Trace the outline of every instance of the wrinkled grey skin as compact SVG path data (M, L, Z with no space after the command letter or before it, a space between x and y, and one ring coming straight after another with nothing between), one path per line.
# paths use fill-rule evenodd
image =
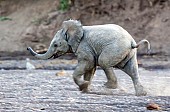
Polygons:
M38 54L29 47L28 49L32 55L38 58L43 59L48 59L54 56L59 56L71 51L77 55L78 64L73 74L73 78L75 82L79 87L80 90L85 92L88 91L88 87L95 72L96 66L100 66L104 71L107 77L107 81L105 86L109 88L117 88L117 79L113 71L113 67L119 68L130 76L133 82L136 93L137 96L146 95L146 92L141 84L138 71L138 67L136 54L137 50L136 49L140 44L144 42L148 43L148 50L151 46L147 40L141 40L138 45L128 32L121 27L117 25L113 24L100 25L88 26L82 26L80 22L75 20L63 21L61 30L58 31L51 42L50 46L48 50L45 54ZM81 77L84 76L84 79Z

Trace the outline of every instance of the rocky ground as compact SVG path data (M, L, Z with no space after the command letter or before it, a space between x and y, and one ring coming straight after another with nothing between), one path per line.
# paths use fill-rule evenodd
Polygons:
M103 71L99 67L97 71L96 70L95 76L92 82L91 88L89 93L81 93L78 88L73 81L71 75L76 65L77 61L75 60L50 60L46 61L38 60L31 60L30 62L35 65L36 70L27 70L26 67L27 60L6 60L0 61L0 88L0 111L3 112L12 111L16 112L20 111L29 112L54 112L58 111L61 112L67 111L78 112L110 112L114 111L121 112L136 112L151 111L146 108L150 103L157 104L159 108L155 110L160 111L170 111L170 87L169 89L170 81L170 69L166 67L160 67L160 66L168 65L168 61L164 61L164 65L162 60L159 66L159 60L154 62L155 66L157 61L158 67L154 67L151 59L146 61L145 57L143 60L139 59L139 63L140 67L139 71L142 83L148 92L148 96L136 97L134 94L134 90L131 79L123 72L117 69L115 70L118 80L119 85L118 89L108 89L104 87L104 83L106 82L106 78Z

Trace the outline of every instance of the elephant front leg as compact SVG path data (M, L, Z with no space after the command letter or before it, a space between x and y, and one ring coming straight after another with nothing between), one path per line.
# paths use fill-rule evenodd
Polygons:
M88 71L84 74L84 79L85 81L89 81L89 86L91 83L91 81L93 77L96 70L96 67L94 67L94 68ZM89 88L85 89L84 88L83 92L88 92L88 90Z
M118 85L117 83L117 79L112 67L110 68L105 68L104 71L106 75L108 81L104 84L107 88L116 89Z
M75 83L79 86L79 90L82 91L87 91L88 89L88 85L90 84L90 80L83 80L81 76L87 73L88 69L87 71L87 65L85 64L78 64L78 65L75 70L73 74L73 78Z

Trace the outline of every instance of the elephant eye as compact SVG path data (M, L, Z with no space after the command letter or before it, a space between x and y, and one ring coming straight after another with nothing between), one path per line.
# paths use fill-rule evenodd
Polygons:
M58 46L55 42L54 47L58 47Z

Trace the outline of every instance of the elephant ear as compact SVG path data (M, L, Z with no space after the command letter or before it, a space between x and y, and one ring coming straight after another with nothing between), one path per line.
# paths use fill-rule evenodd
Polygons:
M73 51L73 52L77 52L76 51L83 36L83 30L82 25L79 21L75 20L71 20L67 21L64 21L62 26L64 31L67 35L68 39L67 38L68 43L71 47Z

